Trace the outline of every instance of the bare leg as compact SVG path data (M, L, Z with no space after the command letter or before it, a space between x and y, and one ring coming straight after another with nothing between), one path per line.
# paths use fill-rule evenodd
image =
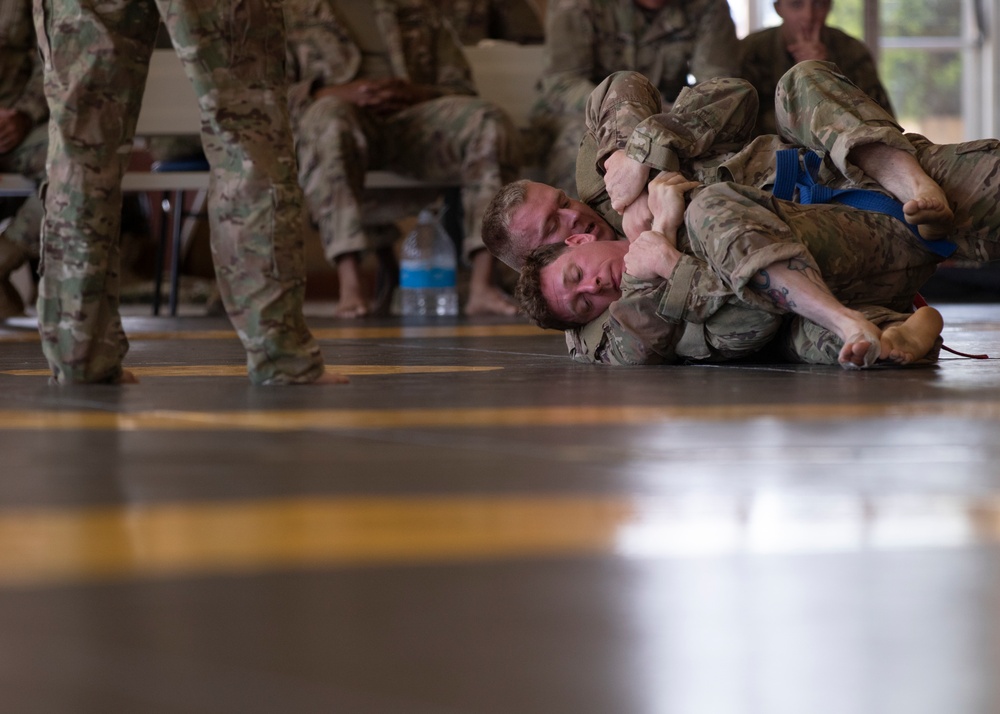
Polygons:
M355 253L348 253L337 258L336 263L339 285L339 303L335 313L336 317L356 318L365 317L368 313L368 305L363 293L361 282L359 254Z
M951 228L954 217L943 189L923 169L915 157L904 150L875 143L853 148L848 158L894 196L903 203L904 216L909 223L917 225L921 236L930 239L945 237Z
M858 369L872 366L878 359L881 347L881 331L859 312L849 309L838 301L829 290L816 270L798 260L792 260L785 264L774 264L759 272L752 282L751 289L771 300L774 305L785 311L800 315L834 332L844 343L838 361L846 369Z
M464 309L466 315L506 315L511 316L517 314L518 309L512 298L494 284L493 276L494 258L487 250L482 249L475 252L472 256L469 289L469 296Z
M880 359L900 365L910 364L923 358L935 347L943 327L942 315L933 307L925 306L915 311L906 321L889 326L882 333Z

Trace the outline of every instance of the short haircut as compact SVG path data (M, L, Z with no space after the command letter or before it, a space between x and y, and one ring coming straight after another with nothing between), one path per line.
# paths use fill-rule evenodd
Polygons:
M525 259L516 288L515 295L524 313L537 325L542 328L564 330L575 328L585 323L567 322L554 314L550 305L543 294L541 284L541 271L556 260L570 247L564 242L542 245L530 253Z
M486 247L492 255L513 269L518 270L523 262L523 256L519 255L516 239L520 237L511 235L510 223L514 213L525 201L529 180L523 179L506 184L497 192L484 213L482 224L482 239Z

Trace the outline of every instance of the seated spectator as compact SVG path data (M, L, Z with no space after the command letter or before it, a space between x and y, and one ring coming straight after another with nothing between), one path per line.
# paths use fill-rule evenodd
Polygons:
M365 223L361 201L366 170L387 169L420 179L460 183L464 219L463 257L470 263L469 293L464 308L465 314L517 314L512 298L495 284L495 260L483 246L480 229L483 212L500 186L517 176L520 166L518 134L509 118L496 106L476 97L470 69L460 46L430 1L416 0L372 4L369 0L289 0L285 5L291 82L289 98L301 180L311 217L318 226L327 259L337 267L340 293L338 316L359 317L369 314L373 308L362 286L359 255L364 251L381 248L373 243L376 234ZM384 249L378 253L386 261L392 252Z

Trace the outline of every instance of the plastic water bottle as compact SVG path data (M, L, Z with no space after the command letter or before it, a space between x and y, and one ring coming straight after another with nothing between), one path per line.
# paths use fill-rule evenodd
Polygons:
M458 298L456 286L456 253L453 241L441 225L435 212L430 208L424 208L420 213L415 228L405 239L402 245L400 260L400 311L403 316L449 316L458 314Z

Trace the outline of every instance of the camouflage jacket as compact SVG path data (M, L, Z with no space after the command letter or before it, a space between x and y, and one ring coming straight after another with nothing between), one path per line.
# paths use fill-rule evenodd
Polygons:
M747 79L756 89L760 97L772 98L781 77L795 64L795 59L787 51L780 27L772 27L750 34L741 41L741 76ZM864 43L838 29L824 26L820 38L827 49L829 60L835 63L845 76L889 113L893 114L892 106L887 92L879 79L874 59ZM774 104L770 101L761 101L755 130L757 134L777 133Z
M420 84L434 86L443 94L475 94L470 68L455 34L439 15L433 4L425 0L371 0L372 22L378 26L388 48L389 62L395 76ZM347 25L337 14L337 0L285 0L290 108L293 117L299 117L312 101L312 92L321 86L344 84L359 78L362 61L361 53Z
M549 0L546 22L546 62L541 81L541 105L547 113L563 114L581 111L590 92L610 73L621 70L633 70L643 73L658 89L666 102L673 102L692 74L698 82L715 77L738 76L739 64L734 48L738 43L727 0L678 0L668 3L651 17L631 0Z
M35 126L47 121L49 114L43 88L42 62L39 58L32 13L32 0L3 0L0 4L0 107L17 110L30 118Z

